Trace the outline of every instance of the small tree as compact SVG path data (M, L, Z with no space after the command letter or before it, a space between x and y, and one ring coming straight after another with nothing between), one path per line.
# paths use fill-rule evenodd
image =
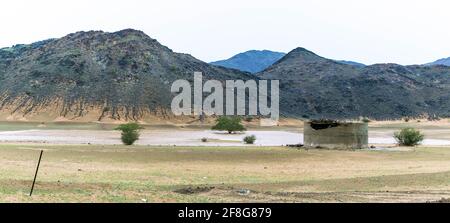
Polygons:
M139 132L140 129L144 129L139 124L135 123L128 123L126 124L122 124L115 128L115 130L120 130L122 131L121 138L122 142L126 145L133 145L135 141L137 141L138 140L140 135Z
M424 137L424 135L419 131L413 128L405 128L398 132L394 133L394 137L399 144L405 146L414 146L419 144L423 141Z
M245 131L246 129L241 123L241 119L238 117L234 117L220 116L216 121L216 126L215 124L212 128L212 130L226 131L230 134L234 132L241 131Z
M247 136L243 139L244 143L249 144L254 144L255 140L256 142L256 136L254 135L250 135L252 136Z
M369 118L365 117L364 118L363 117L361 121L365 123L370 123L371 121Z

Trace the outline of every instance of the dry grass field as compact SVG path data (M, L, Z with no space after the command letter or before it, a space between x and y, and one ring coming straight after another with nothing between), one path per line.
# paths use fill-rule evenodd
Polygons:
M299 150L285 147L181 147L113 146L86 145L78 146L50 145L2 144L0 148L0 202L7 202L419 202L438 201L444 198L450 198L450 148L438 147L397 148L393 150L375 151L367 151ZM39 154L41 148L44 153L33 197L28 196Z

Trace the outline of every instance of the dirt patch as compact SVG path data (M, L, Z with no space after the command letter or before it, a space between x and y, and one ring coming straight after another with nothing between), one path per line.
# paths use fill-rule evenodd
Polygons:
M214 189L215 189L215 187L199 186L195 187L186 187L175 190L174 191L175 193L187 195L197 194L201 193L205 193L209 192Z
M216 196L223 199L229 198L235 202L263 202L290 203L294 202L317 203L337 202L380 203L388 203L395 202L408 203L412 202L421 203L448 203L450 199L444 198L449 196L449 191L382 191L353 191L331 192L285 192L263 191L248 190L248 193L244 194L241 193L242 190L236 190L228 188L222 188L218 187L210 196ZM442 198L441 201L437 199Z
M60 192L77 190L82 191L110 190L112 189L112 185L104 183L85 183L65 182L62 180L58 180L55 182L47 182L37 181L35 187L36 191ZM0 184L5 188L19 188L24 190L28 190L32 184L32 180L0 180Z

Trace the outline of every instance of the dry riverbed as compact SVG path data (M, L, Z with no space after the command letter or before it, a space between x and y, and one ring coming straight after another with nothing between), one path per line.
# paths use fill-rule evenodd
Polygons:
M174 145L179 146L244 146L242 139L248 135L255 135L257 139L255 143L256 146L280 146L290 144L303 144L303 136L302 129L288 131L284 130L267 131L263 130L252 130L244 133L230 134L207 130L183 129L152 129L154 130L142 130L140 140L135 144L139 145L168 146ZM98 130L46 130L34 129L32 130L8 131L0 131L0 142L5 143L34 143L78 145L83 144L110 145L121 144L120 137L120 132L116 131ZM374 145L394 145L396 142L392 135L395 130L374 130L369 132L369 144ZM433 134L429 134L422 144L428 146L450 146L450 139L443 137L438 138L442 131L434 131ZM207 142L202 142L202 138L207 138Z
M244 146L242 139L248 135L255 135L257 139L255 145L260 146L280 146L288 144L299 144L303 143L303 123L287 123L287 125L272 127L261 127L255 124L248 126L249 131L239 134L228 134L221 132L210 131L208 126L189 126L185 127L182 125L146 125L137 144L142 145L165 146ZM0 122L0 142L5 143L29 143L62 144L76 145L83 144L108 145L121 144L120 139L120 132L111 130L118 124L90 123L48 123L44 124L40 123L20 122L13 123L9 122ZM406 122L399 121L379 122L373 122L369 123L369 144L379 147L387 146L391 146L396 143L393 137L393 133L405 127L414 127L425 133L425 139L422 145L429 146L450 146L450 123L447 119L433 122L423 120L420 122L416 121ZM202 138L207 138L209 142L202 142Z

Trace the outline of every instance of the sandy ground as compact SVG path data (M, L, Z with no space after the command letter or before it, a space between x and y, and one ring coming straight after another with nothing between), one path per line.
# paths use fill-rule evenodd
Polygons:
M75 145L71 146L53 145L0 145L0 202L432 202L450 198L450 149L444 148L420 147L414 149L406 148L396 151L366 151L300 150L282 147L172 147ZM45 150L33 197L28 196L40 150Z
M301 135L298 133L283 131L248 131L244 133L236 134L228 134L220 132L216 132L207 130L145 130L141 132L140 140L135 144L140 145L166 145L189 146L243 146L242 139L248 135L255 135L258 139L255 144L261 146L274 146L290 144L297 144L302 141ZM121 144L120 137L120 132L116 131L77 130L27 130L23 131L12 131L0 132L0 141L4 143L35 143L58 144L87 144L108 145ZM200 140L205 137L209 140L205 143Z

